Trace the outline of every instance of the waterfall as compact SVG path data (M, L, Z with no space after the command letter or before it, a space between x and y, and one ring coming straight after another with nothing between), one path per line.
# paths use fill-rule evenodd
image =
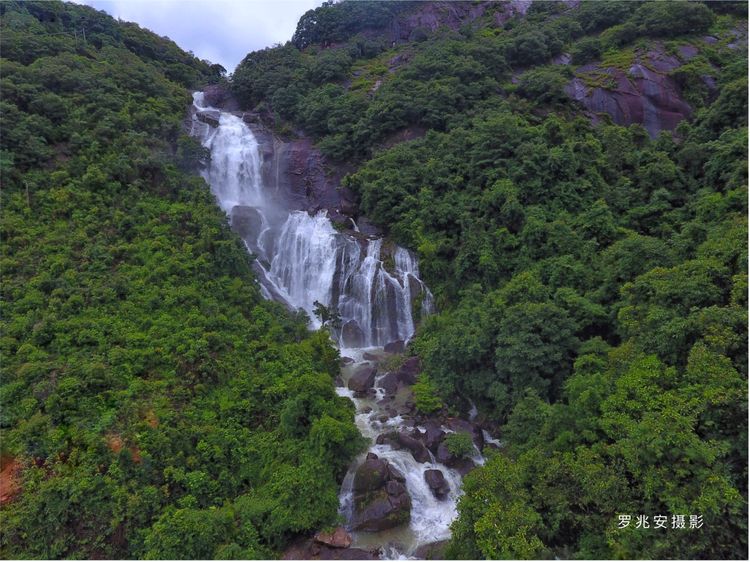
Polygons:
M210 150L211 160L203 174L219 204L256 259L254 265L263 296L286 303L292 309L306 310L313 328L321 326L314 314L315 302L321 303L340 315L342 324L331 333L341 348L354 358L354 364L341 372L344 379L350 377L353 369L368 361L365 349L372 351L392 342L410 340L415 330L414 310L426 315L433 311L432 294L420 279L417 259L411 252L381 239L364 236L352 219L353 229L345 233L335 229L324 210L313 214L294 208L279 189L279 160L272 162L273 168L264 175L264 157L256 137L244 121L235 115L205 105L202 93L195 93L191 134ZM457 517L456 504L460 492L461 476L457 471L437 462L430 452L430 462L417 462L409 451L395 449L389 444L374 444L376 437L386 431L406 431L412 426L390 407L381 384L382 375L375 380L375 387L369 397L356 397L345 385L336 388L337 394L350 398L356 406L355 421L362 434L373 442L369 449L402 473L412 504L409 524L376 533L354 532L354 546L379 548L383 557L398 558L411 555L421 545L450 538L450 523ZM352 484L355 470L364 459L364 454L352 464L341 487L341 513L351 522L353 505ZM445 497L437 498L426 482L424 472L428 469L440 469L450 490ZM264 186L262 177L270 178L274 185Z
M263 165L259 144L250 128L240 117L205 105L202 92L194 93L194 111L192 132L211 152L210 165L203 173L220 206L229 216L235 229L239 231L250 251L257 256L256 265L264 295L283 300L290 308L306 310L315 329L321 325L313 313L315 301L339 312L343 325L333 332L340 346L347 348L381 346L397 340L407 341L413 334L415 327L412 312L415 303L424 312L431 311L432 295L419 277L417 261L411 252L401 247L383 248L383 239L371 239L354 232L350 235L336 230L323 210L314 215L285 206L278 188L279 169L277 159L271 177L276 177L276 185L264 189L261 170ZM210 122L219 123L216 128Z

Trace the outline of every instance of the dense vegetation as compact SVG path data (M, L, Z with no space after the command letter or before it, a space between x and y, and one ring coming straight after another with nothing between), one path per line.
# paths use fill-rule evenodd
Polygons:
M355 160L360 168L345 181L360 197L361 211L399 242L418 251L424 275L442 311L425 321L412 348L425 361L416 396L423 411L439 409L443 401L462 408L473 399L487 421L498 425L507 448L467 477L449 555L464 558L744 558L747 554L747 46L727 46L746 25L746 3L630 2L585 2L571 10L561 3L535 3L527 15L496 26L491 7L483 18L458 30L414 31L409 42L391 45L379 21L344 34L335 26L319 28L315 21L343 21L361 2L327 6L303 18L294 43L250 54L235 72L232 87L243 102L267 112L281 131L303 128L331 160ZM636 50L647 51L658 39L667 51L689 43L699 54L672 74L696 112L672 134L651 139L641 126L592 125L562 91L574 70L549 62L564 51L572 54L574 65L596 61L627 68ZM701 530L618 529L618 514L702 514ZM710 91L702 77L708 72L716 79L717 91ZM700 38L710 33L720 38L714 44ZM403 135L420 138L392 146ZM401 6L396 18L419 6Z
M193 86L218 79L221 69L197 60L166 39L86 7L54 2L6 2L0 3L2 68L2 304L0 436L3 460L20 464L21 492L0 510L0 555L4 558L259 558L272 557L292 537L336 521L338 484L359 441L350 402L333 393L339 358L325 332L308 334L305 321L260 298L246 251L228 228L204 182L191 173L205 153L181 130Z

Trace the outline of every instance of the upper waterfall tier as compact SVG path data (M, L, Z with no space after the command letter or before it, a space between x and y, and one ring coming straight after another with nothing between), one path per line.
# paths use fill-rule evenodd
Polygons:
M341 347L381 346L393 341L409 339L415 333L414 310L428 314L432 306L432 295L419 277L417 260L408 250L354 233L348 234L335 229L324 211L313 214L295 209L293 197L286 197L278 188L279 159L275 158L276 142L263 147L246 123L235 115L205 106L201 92L194 95L193 133L211 152L211 161L203 174L222 208L229 216L233 227L243 238L249 250L255 255L259 278L267 297L281 300L294 309L305 309L316 328L321 322L314 315L315 302L319 302L340 314L342 325L334 330ZM277 177L275 186L264 183L264 177ZM264 173L264 167L271 167L272 173Z

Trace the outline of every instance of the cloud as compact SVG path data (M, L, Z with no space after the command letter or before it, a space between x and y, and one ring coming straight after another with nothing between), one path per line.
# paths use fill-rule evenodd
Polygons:
M321 5L321 0L93 0L73 0L107 12L115 18L134 22L162 36L167 36L184 49L191 51L200 58L219 63L231 72L247 53L290 40L295 30L297 22L306 11Z

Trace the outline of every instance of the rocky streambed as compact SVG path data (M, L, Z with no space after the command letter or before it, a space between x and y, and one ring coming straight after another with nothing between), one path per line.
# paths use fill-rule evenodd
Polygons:
M386 352L383 348L364 349L342 349L342 371L337 383L337 394L350 398L356 406L355 421L363 436L369 440L369 447L353 463L343 482L340 497L340 512L346 525L330 533L319 533L313 538L297 543L284 556L288 559L350 559L441 558L450 535L450 525L457 515L456 505L461 492L461 478L477 465L484 462L484 451L498 446L479 425L470 420L443 415L427 416L416 411L412 388L421 370L419 358ZM445 439L452 433L466 433L471 439L473 450L463 455L453 454ZM391 351L401 351L403 345L395 344L387 347Z

